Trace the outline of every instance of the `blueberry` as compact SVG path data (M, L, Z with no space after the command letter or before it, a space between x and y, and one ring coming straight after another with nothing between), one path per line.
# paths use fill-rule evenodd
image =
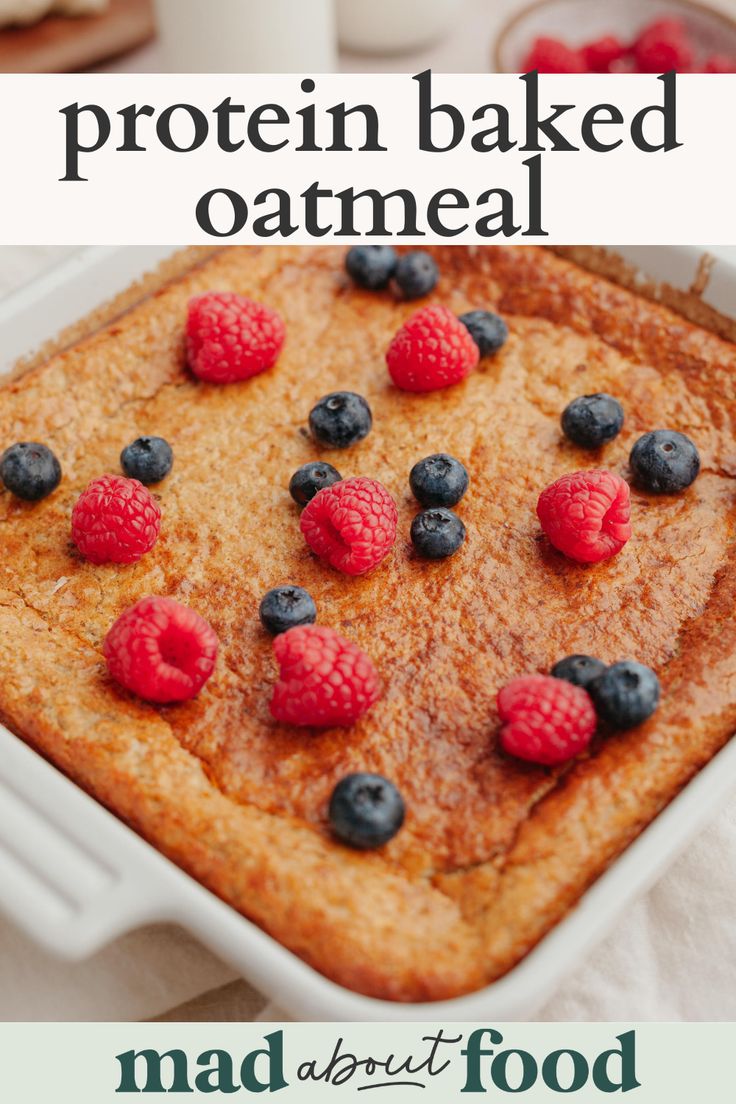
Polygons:
M334 788L329 805L329 819L333 832L343 842L357 849L370 849L382 846L396 835L403 823L405 815L405 805L400 793L394 784L380 775L361 772L345 776Z
M332 485L342 479L341 474L331 465L323 462L313 461L302 466L292 475L289 485L289 491L293 500L303 507L315 496L319 490Z
M0 478L7 489L20 498L30 501L37 501L47 496L58 486L61 479L61 466L53 452L43 444L22 441L11 446L0 456Z
M280 586L270 590L264 595L259 608L259 614L262 625L271 635L277 635L299 625L315 623L317 611L314 600L306 590L297 586Z
M594 702L599 716L618 729L631 728L645 721L657 708L660 695L660 685L657 676L648 666L628 660L615 663L589 685L588 690Z
M410 532L413 545L420 556L430 559L442 559L454 554L460 547L465 539L466 529L460 518L451 510L442 507L424 510L415 517L412 523Z
M489 311L479 310L473 310L459 316L459 320L468 330L471 336L478 347L481 357L486 357L498 351L505 343L508 337L508 328L504 320L499 316Z
M567 681L584 689L588 689L592 681L601 676L606 670L606 665L598 659L584 654L573 654L557 662L552 668L550 673L553 677Z
M309 425L314 438L322 446L334 448L346 448L358 442L367 436L372 426L372 415L369 405L362 396L348 391L328 394L315 405L309 415Z
M572 442L586 449L596 448L615 438L621 430L624 422L624 411L620 401L605 393L596 393L575 398L567 405L561 416L561 424L563 432Z
M457 460L446 454L441 453L429 456L419 461L412 467L409 478L411 489L416 498L423 507L453 506L458 503L467 490L469 479L465 467Z
M631 450L629 462L636 483L644 490L662 494L679 492L690 486L700 472L700 458L696 446L689 437L676 431L664 429L650 432L640 437Z
M385 288L394 274L397 264L397 253L391 246L377 245L362 245L353 247L347 252L345 263L346 270L355 283L368 290L379 290Z
M404 254L399 258L395 272L395 281L406 299L415 299L429 294L435 287L439 278L439 271L436 263L430 254L422 251L415 251Z
M173 464L173 452L167 441L158 436L141 436L121 451L120 461L123 472L127 477L136 479L146 485L161 482L169 473Z

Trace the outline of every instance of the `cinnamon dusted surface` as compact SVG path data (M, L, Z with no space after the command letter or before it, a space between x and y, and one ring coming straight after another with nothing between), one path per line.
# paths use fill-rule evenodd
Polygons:
M405 395L391 386L382 355L401 321L418 306L354 289L343 276L343 249L229 248L86 341L0 391L0 443L39 438L55 449L65 472L58 492L34 506L0 495L0 711L10 724L179 863L325 973L364 992L399 999L446 997L480 986L507 969L572 905L584 888L729 736L736 724L736 633L730 626L736 580L732 562L735 347L540 249L496 247L484 250L438 249L442 281L430 299L457 311L489 306L506 316L512 335L505 348L460 386L428 395ZM664 704L648 725L595 746L590 758L561 773L514 762L496 751L495 693L513 675L541 669L574 650L612 660L630 656L655 666L663 680ZM370 653L386 680L385 698L354 728L321 733L278 727L267 711L276 668L256 611L264 590L287 581L307 587L317 602L320 617ZM539 490L563 472L601 464L625 474L627 453L638 434L667 425L692 435L702 453L703 473L682 497L632 496L634 537L618 557L590 569L563 560L541 537L534 509ZM114 618L139 597L167 593L208 617L223 643L215 675L197 701L163 710L144 705L118 691L106 678L100 644ZM347 475L370 475L384 482L400 504L399 538L393 554L369 576L348 579L312 559L286 486L295 467L319 456ZM156 489L163 511L162 538L139 565L95 567L80 561L69 541L69 516L75 497L91 477L118 469L119 449L142 432L166 436L175 450L174 470ZM283 313L288 340L276 369L246 383L217 388L194 382L184 368L182 335L188 297L204 290L234 290L260 299ZM415 460L435 451L449 451L469 467L471 487L458 508L468 529L467 543L452 560L430 564L414 557L407 533L417 507L408 490L408 473ZM337 778L354 769L378 770L399 784L410 810L405 828L382 852L359 856L331 842L325 823L327 798ZM367 439L346 452L317 450L304 430L309 409L324 393L343 388L359 391L371 402L375 426ZM558 415L571 397L600 389L621 397L628 415L622 435L599 454L585 453L561 438Z

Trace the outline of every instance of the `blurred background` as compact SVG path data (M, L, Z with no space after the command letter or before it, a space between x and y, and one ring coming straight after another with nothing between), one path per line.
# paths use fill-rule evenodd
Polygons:
M681 72L723 73L736 71L736 0L527 0L0 0L0 72L108 71L113 72L345 72L416 71L429 67L441 72L519 71L536 68L543 72L661 72L672 67Z

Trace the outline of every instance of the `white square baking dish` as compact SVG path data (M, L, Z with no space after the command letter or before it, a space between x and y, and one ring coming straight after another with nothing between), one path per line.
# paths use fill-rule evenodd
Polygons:
M481 991L447 1002L405 1005L366 998L330 982L186 875L16 737L0 725L0 910L47 950L68 960L83 959L122 933L146 922L178 922L295 1018L322 1020L529 1020L635 897L648 888L736 787L736 740L727 745L590 888L570 914L509 974ZM0 302L0 371L8 372L20 356L27 356L169 256L170 247L96 247L82 250ZM686 296L696 312L712 315L713 326L729 331L731 304L736 304L736 249L721 249L716 257L703 260L702 250L692 247L637 248L616 250L621 280L667 285L664 295ZM576 250L576 260L600 266L605 260L598 249L587 256Z

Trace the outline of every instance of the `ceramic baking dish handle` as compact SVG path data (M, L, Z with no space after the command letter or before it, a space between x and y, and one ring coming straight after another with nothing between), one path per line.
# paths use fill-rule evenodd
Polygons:
M90 955L117 936L145 922L168 919L167 893L156 864L140 860L149 848L116 819L0 725L0 909L28 935L50 951L65 958L78 959Z

